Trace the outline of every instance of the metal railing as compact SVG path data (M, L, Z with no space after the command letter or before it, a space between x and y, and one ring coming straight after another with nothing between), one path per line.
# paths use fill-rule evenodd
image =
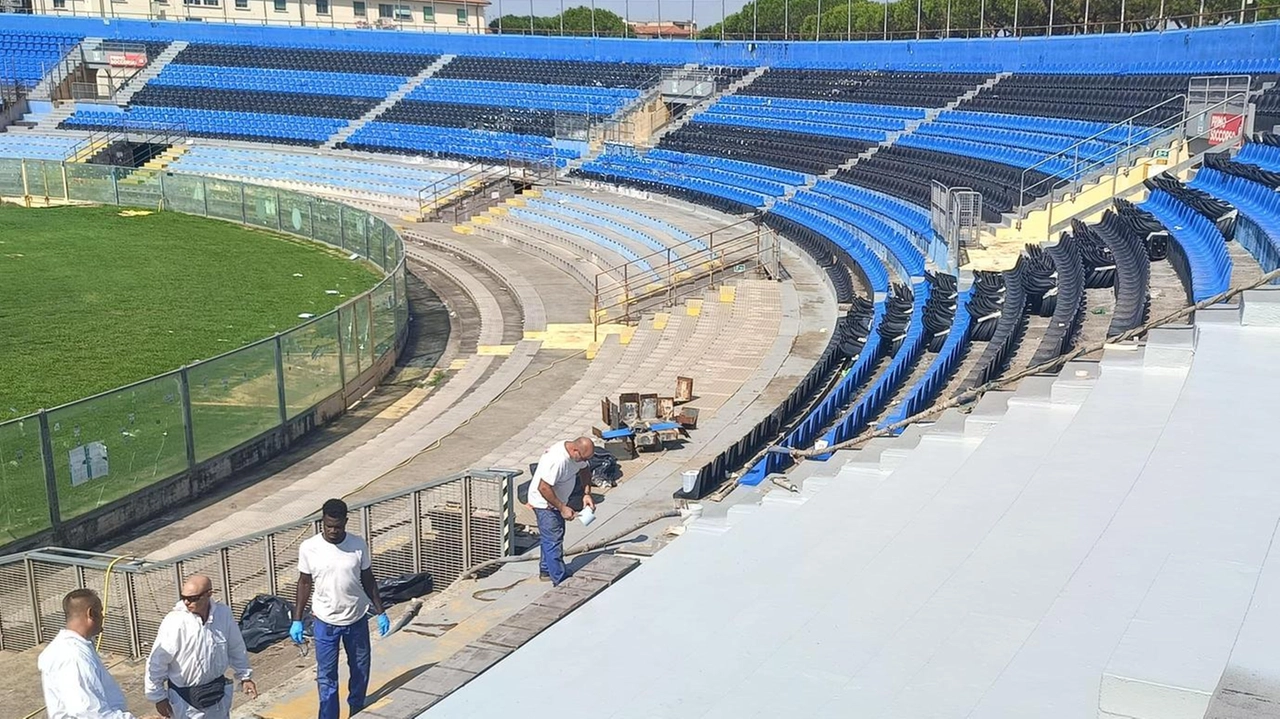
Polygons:
M49 532L56 536L62 524L120 502L139 491L212 464L268 436L277 435L279 448L342 409L392 363L408 328L408 302L401 236L377 216L336 202L277 189L226 180L110 166L0 158L0 197L158 208L222 219L313 239L371 262L387 276L370 290L290 330L230 352L82 400L0 422L0 472L7 490L0 496L0 545ZM318 417L320 405L336 410ZM264 447L262 459L275 452Z
M773 231L754 218L748 218L627 262L608 267L595 274L592 309L593 338L598 341L598 326L610 320L629 323L647 310L676 304L682 297L715 286L717 282L758 268L771 277L779 276L779 243Z
M1043 209L1052 214L1055 205L1063 200L1058 196L1061 191L1077 192L1108 169L1118 172L1133 162L1139 154L1159 141L1188 141L1207 136L1208 132L1189 133L1188 124L1193 116L1204 115L1236 105L1243 107L1247 103L1248 91L1233 93L1213 104L1199 106L1193 111L1188 107L1185 93L1167 99L1045 158L1021 172L1016 220L1025 220L1031 211ZM1082 153L1082 148L1122 130L1126 136L1125 141L1110 146L1102 153ZM1144 125L1140 120L1159 114L1174 105L1181 106L1177 114ZM1064 173L1048 171L1050 167L1066 162L1071 168ZM1028 184L1029 176L1033 171L1046 176ZM1037 207L1039 198L1043 199L1044 207ZM1233 119L1244 119L1242 113Z
M176 605L182 578L197 573L211 577L216 598L230 606L236 617L256 595L280 596L292 602L296 588L298 545L319 531L319 519L316 515L159 562L62 548L45 548L0 558L0 650L23 651L53 638L62 626L61 599L68 592L82 587L109 594L109 608L102 634L102 649L134 658L146 656L163 617ZM470 470L352 506L349 530L368 540L375 577L389 578L412 573L429 572L437 589L451 583L466 567L514 553L514 481L519 472Z

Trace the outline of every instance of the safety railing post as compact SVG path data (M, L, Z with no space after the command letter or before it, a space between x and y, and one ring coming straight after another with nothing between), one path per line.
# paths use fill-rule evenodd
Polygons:
M411 523L413 535L411 553L414 573L425 572L422 542L423 528L421 491L414 491L411 496L411 508L412 512Z
M235 598L233 589L229 559L229 549L224 547L218 551L219 563L219 577L220 585L223 589L225 598L225 602L228 606L232 606Z
M337 339L337 351L339 362L339 370L340 384L345 391L347 381L345 363L344 335L341 308L334 310L337 320L337 331L336 335Z
M51 436L47 412L41 408L38 414L38 422L40 433L42 461L49 515L51 528L54 536L59 538L61 531L60 509Z
M240 195L240 200L241 218L242 224L247 224L247 204L245 188L245 183L239 183Z
M264 538L263 546L264 552L264 565L266 569L268 588L271 595L279 595L277 567L275 559L276 535L273 533L268 533Z
M143 656L142 643L140 632L135 581L136 575L132 572L126 572L122 574L123 580L126 604L126 615L131 657L136 658Z
M190 393L188 366L184 366L178 371L179 391L183 423L184 441L186 452L187 466L190 471L194 471L196 465L192 408Z
M34 639L36 644L41 644L45 641L43 629L43 624L41 620L40 601L35 574L34 561L29 558L23 559L24 565L25 579L27 587L27 600L29 601L32 614Z
M502 552L504 556L515 554L515 525L516 513L515 509L516 489L516 484L514 476L506 475L502 481L502 488L504 503L503 542Z
M277 396L282 445L288 447L290 443L290 434L288 424L288 413L284 373L283 350L282 336L277 332L274 337L274 345L277 388Z
M472 528L472 517L474 510L474 503L472 480L469 474L460 479L462 483L461 522L462 568L468 568L473 566Z

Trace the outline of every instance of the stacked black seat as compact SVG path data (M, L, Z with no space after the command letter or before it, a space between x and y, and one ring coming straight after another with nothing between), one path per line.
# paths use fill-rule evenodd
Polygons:
M466 128L481 130L544 136L549 137L554 136L556 127L556 113L546 110L476 105L462 105L412 100L402 100L377 117L379 121L384 122Z
M1241 177L1246 180L1263 185L1273 190L1280 189L1280 173L1272 172L1256 166L1232 161L1226 153L1205 154L1204 165L1225 174Z
M1053 312L1049 325L1031 362L1033 366L1052 361L1070 349L1083 322L1085 307L1085 290L1084 273L1078 245L1072 235L1066 235L1055 245L1044 251L1052 261L1057 286ZM1040 246L1031 246L1028 251L1038 251Z
M202 88L147 84L131 98L130 105L137 105L186 108L209 110L351 119L359 118L379 103L379 98L361 98L281 92Z
M1022 190L1023 170L995 162L923 149L894 145L860 161L851 168L837 172L836 179L871 188L922 206L929 206L932 180L937 180L951 187L968 187L983 194L983 219L988 222L998 222L1003 214L1022 204L1019 197ZM1052 183L1042 182L1048 176L1035 170L1026 173L1027 202L1045 193Z
M754 81L741 94L760 96L935 108L944 106L988 80L989 75L964 73L930 73L877 71L867 72L771 68Z
M1115 290L1115 307L1107 333L1107 337L1113 337L1140 326L1148 320L1150 302L1149 290L1150 278L1150 264L1143 241L1117 213L1107 209L1101 221L1090 228L1107 246L1115 260L1116 275Z
M1005 371L1023 339L1027 325L1027 294L1023 278L1024 254L1013 269L999 274L1004 291L999 317L985 349L970 372L957 391L963 392L996 379ZM978 311L987 311L990 307L980 306ZM975 273L975 281L979 280Z
M872 144L863 141L767 129L735 126L730 129L720 124L691 122L662 138L659 148L746 161L812 174L822 174L866 150Z
M1271 131L1280 126L1280 86L1269 89L1256 99L1255 103L1256 107L1255 126L1261 130Z
M924 306L923 321L927 351L940 352L950 333L957 307L958 289L956 277L952 275L927 273L926 279L931 285L930 292Z
M1073 218L1071 235L1075 238L1079 250L1085 274L1085 287L1089 289L1112 288L1116 282L1116 266L1115 259L1109 247L1098 234L1095 228Z
M764 214L762 220L764 224L794 243L811 256L816 263L825 270L832 284L838 303L849 303L856 296L850 274L855 273L860 277L863 287L868 287L869 283L860 267L843 261L849 256L834 244L830 239L806 226L768 211Z
M1189 77L1180 75L1062 75L1016 74L1002 80L994 86L961 103L959 109L1116 123L1142 113L1134 122L1146 125L1157 125L1175 118L1183 112L1183 103L1172 98L1187 92ZM1160 107L1149 112L1143 112L1162 103Z
M507 82L625 88L643 88L653 83L662 69L656 65L619 62L587 61L470 56L462 56L454 59L437 72L433 77L448 79L496 81Z
M1215 224L1225 239L1230 240L1234 237L1235 221L1237 214L1233 206L1200 190L1189 187L1169 174L1163 173L1142 181L1149 190L1162 190Z
M177 54L173 62L178 64L336 72L401 76L409 77L420 73L438 59L438 55L324 49L290 48L250 45L228 45L192 43Z
M976 342L986 342L991 340L995 333L1007 293L1002 273L977 270L973 274L973 284L966 308L970 315L970 339Z
M885 301L885 312L878 330L885 355L894 355L905 339L914 309L914 293L908 285L894 282Z
M874 316L874 306L871 301L860 296L854 296L851 301L851 306L844 317L844 321L838 323L836 333L834 337L838 350L842 356L850 361L854 361L860 357L870 332Z

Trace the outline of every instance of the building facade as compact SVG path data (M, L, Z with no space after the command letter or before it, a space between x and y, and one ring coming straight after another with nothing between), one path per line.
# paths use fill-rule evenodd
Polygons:
M138 19L202 21L223 23L348 28L370 28L481 34L487 32L486 11L489 3L485 0L396 0L389 2L378 0L24 0L25 11L43 15Z

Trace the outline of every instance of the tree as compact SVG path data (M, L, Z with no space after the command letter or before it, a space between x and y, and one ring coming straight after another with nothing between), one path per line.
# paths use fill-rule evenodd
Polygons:
M581 6L567 9L561 14L550 16L532 16L526 15L508 14L489 22L489 28L496 32L500 30L503 34L524 34L557 35L563 33L567 35L591 35L593 30L592 17L593 12L590 7ZM608 10L597 9L593 11L595 17L594 29L596 36L615 37L635 37L621 16Z

